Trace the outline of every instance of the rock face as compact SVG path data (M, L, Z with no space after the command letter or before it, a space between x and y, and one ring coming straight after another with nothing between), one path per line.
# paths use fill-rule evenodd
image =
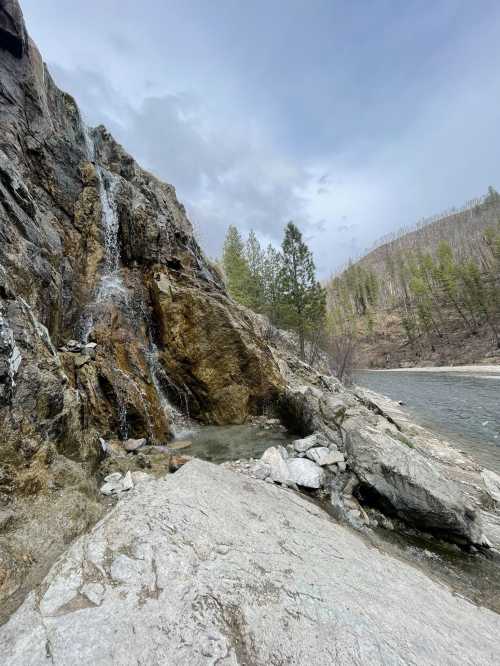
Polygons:
M347 438L346 450L353 470L361 483L381 500L383 507L393 511L400 517L430 531L443 534L465 543L482 544L484 539L482 530L476 518L476 513L472 506L468 505L458 486L439 474L431 462L412 450L410 441L405 442L398 439L394 433L387 434L354 420L346 426Z
M499 652L500 616L472 605L408 565L378 552L300 496L195 460L172 477L140 483L90 534L80 538L52 569L38 592L33 592L0 632L3 665L12 666L85 663L99 666L153 664L313 664L494 664Z
M170 400L204 421L239 424L279 394L282 380L274 359L253 328L252 320L228 299L218 273L200 251L184 208L178 201L174 189L143 170L103 127L85 128L75 101L56 87L34 44L29 40L17 0L0 0L0 504L15 509L18 525L36 515L38 503L50 505L52 495L73 491L83 514L94 515L96 485L89 475L102 455L100 437L106 441L147 438L149 444L166 443L171 434ZM11 537L0 533L0 606L9 580L9 594L21 580L6 573L12 561L35 562L39 553L15 549ZM57 539L68 540L80 523L68 514L79 510L68 500L67 527ZM56 538L48 524L45 533ZM45 521L40 510L40 531Z

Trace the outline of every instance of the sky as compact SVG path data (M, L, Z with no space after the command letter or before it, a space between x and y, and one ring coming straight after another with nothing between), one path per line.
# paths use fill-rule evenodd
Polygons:
M27 25L58 85L75 96L89 124L105 124L119 142L145 167L175 186L207 255L218 258L228 225L235 224L245 234L253 228L263 244L280 245L285 223L295 220L313 252L320 277L325 278L371 246L381 236L484 193L490 184L500 189L500 3L496 0L251 0L86 0L85 4L66 0L21 0Z

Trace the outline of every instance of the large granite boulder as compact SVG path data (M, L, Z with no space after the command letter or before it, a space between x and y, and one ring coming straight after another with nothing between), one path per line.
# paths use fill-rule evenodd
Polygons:
M368 491L371 502L379 502L383 509L421 528L462 544L483 545L484 538L478 512L466 502L464 493L460 486L439 473L435 464L413 448L411 440L391 429L369 426L357 417L345 423L347 459L350 467L355 473L365 491Z
M88 535L81 537L53 567L40 589L30 593L19 610L0 630L4 666L91 664L98 666L149 664L195 665L200 664L314 664L318 666L362 664L496 664L500 645L500 616L486 609L478 608L410 566L379 552L303 497L199 461L192 461L174 476L140 483Z

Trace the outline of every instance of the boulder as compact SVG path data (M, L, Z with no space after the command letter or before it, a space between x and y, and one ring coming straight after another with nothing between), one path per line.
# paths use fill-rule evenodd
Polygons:
M284 447L269 447L263 454L261 458L261 462L269 467L269 477L275 482L283 484L287 482L289 473L287 463L281 450Z
M100 492L105 495L115 495L131 490L134 486L132 475L130 471L127 471L123 477L120 473L114 473L110 474L105 477L105 483L100 487Z
M343 399L336 395L329 394L325 394L319 404L322 415L328 423L333 423L336 425L340 425L344 419L348 405L346 403Z
M299 453L305 453L309 449L318 445L318 434L313 434L304 438L295 440L293 443L294 449Z
M138 439L129 439L123 442L123 448L128 452L133 452L137 450L146 445L148 439L144 438Z
M495 664L499 653L500 616L465 600L417 569L370 546L307 499L207 463L194 460L173 476L140 484L132 495L126 495L89 534L79 538L49 572L40 588L28 594L22 606L0 630L3 666L91 664L102 666L146 664L173 664L180 666L294 664L363 664L378 665Z
M351 418L346 426L346 450L350 467L356 474L361 484L370 494L372 500L378 501L387 512L393 512L406 521L449 540L465 544L483 545L484 539L478 512L468 505L459 485L441 475L433 464L405 441L398 439L395 434L365 425L359 420Z
M321 466L333 465L344 461L344 455L340 452L336 450L331 450L326 447L315 447L307 450L306 455L312 461Z
M325 478L325 474L321 467L312 461L305 458L296 458L287 460L288 474L288 480L298 486L313 489L319 489L323 485Z

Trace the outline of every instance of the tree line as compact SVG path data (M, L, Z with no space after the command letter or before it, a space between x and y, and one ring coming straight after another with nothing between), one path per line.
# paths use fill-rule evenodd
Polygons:
M285 226L283 241L279 250L270 244L263 250L254 231L250 232L245 240L236 226L232 225L228 228L223 250L222 265L229 294L238 302L267 317L272 327L293 330L297 335L300 357L311 362L317 354L324 328L326 312L326 293L316 276L316 270L312 254L303 239L301 232L292 221Z
M401 327L408 344L415 349L429 348L434 352L436 341L446 341L450 318L471 335L477 334L480 328L487 327L496 346L500 348L500 219L497 224L486 228L475 244L473 253L457 252L448 241L440 241L434 251L425 251L419 248L393 251L385 258L385 272L377 277L376 273L358 264L351 264L341 275L330 280L327 289L328 311L333 327L347 336L371 335L378 312L383 308L379 302L379 293L386 283L397 285L392 300L388 305L389 309L398 313ZM488 196L493 197L495 193L490 192Z

